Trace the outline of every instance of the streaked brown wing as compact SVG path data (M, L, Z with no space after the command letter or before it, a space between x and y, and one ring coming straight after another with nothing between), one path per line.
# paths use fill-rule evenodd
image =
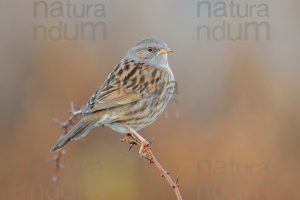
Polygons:
M163 78L166 72L159 68L155 67L149 66L143 63L137 63L134 61L123 60L119 65L115 67L106 80L101 88L97 90L93 96L92 96L83 110L84 113L90 113L101 110L120 106L128 104L139 100L155 93L160 88L159 86L163 83Z

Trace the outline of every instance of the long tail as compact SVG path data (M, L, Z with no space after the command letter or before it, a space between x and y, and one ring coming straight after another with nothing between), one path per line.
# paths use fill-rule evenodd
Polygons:
M59 140L50 150L50 152L52 152L57 151L63 148L69 141L78 139L86 135L93 126L94 125L96 121L94 120L87 119L83 118L66 134L61 138Z

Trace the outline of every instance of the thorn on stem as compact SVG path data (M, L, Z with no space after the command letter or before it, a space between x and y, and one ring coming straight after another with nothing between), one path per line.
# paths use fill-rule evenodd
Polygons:
M60 125L62 128L64 123L65 122L58 120L60 119L55 118L51 119L56 123Z
M63 163L59 163L58 166L58 168L63 169L65 167Z
M128 150L129 152L135 144L136 143L131 143Z
M176 178L176 179L175 183L177 187L181 186L179 184L179 174Z
M54 183L58 183L59 179L60 178L56 175L55 174L52 178L52 180Z
M150 158L146 156L142 156L150 162L149 164L151 164L149 165L154 164L153 158L150 157Z

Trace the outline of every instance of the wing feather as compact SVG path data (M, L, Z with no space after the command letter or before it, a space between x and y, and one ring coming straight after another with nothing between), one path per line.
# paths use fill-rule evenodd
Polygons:
M164 80L163 79L165 71L157 67L150 66L143 63L138 63L134 61L122 60L122 62L114 68L104 83L92 96L87 103L83 110L84 113L91 113L105 109L108 109L132 103L148 97L156 92L159 92L159 87L158 86L162 84Z

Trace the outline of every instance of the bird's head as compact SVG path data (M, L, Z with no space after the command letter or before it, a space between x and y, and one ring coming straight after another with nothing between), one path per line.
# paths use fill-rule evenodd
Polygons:
M143 62L149 65L154 66L161 66L168 65L167 54L173 52L170 48L167 47L166 43L164 43L161 39L154 37L150 37L152 38L148 38L144 39L138 43L132 48L128 51L127 58L140 62Z

